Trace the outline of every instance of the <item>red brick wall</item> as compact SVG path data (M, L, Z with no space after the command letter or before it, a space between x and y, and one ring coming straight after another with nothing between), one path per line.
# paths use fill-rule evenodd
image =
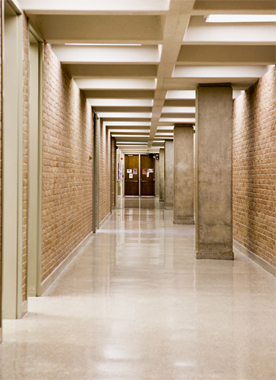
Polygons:
M91 107L70 76L63 71L61 65L49 45L45 45L43 72L44 77L43 100L43 167L42 212L42 281L50 275L53 271L81 242L92 230L92 161L89 161L89 156L93 156L92 151L93 132L92 123L92 112Z
M23 303L27 298L27 222L28 192L28 46L29 42L28 37L28 29L27 18L24 14L23 19L23 82L23 221L22 230L23 234L22 245L22 299Z
M110 189L110 175L111 143L111 139L107 130L103 123L101 121L100 134L100 193L99 222L101 223L106 217L110 212L110 196L111 198Z
M111 171L112 169L112 207L115 207L116 203L116 142L115 138L112 138L111 140L112 158Z
M252 87L234 101L233 130L233 219L234 239L249 250L274 266L276 266L276 247L275 243L276 233L276 143L276 71L274 67Z

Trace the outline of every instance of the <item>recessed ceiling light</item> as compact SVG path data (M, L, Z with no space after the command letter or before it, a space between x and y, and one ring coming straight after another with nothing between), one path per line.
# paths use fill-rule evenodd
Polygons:
M226 23L247 22L254 22L252 23L259 22L276 22L276 15L261 15L257 14L255 15L251 14L249 15L243 14L245 15L225 14L212 14L214 15L209 15L206 20L206 22L219 23Z

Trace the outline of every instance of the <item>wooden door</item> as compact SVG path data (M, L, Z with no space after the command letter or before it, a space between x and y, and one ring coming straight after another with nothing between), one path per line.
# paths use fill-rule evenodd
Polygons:
M125 155L125 195L128 196L139 196L139 155Z
M146 155L142 155L141 158L141 196L155 196L155 158L152 156Z

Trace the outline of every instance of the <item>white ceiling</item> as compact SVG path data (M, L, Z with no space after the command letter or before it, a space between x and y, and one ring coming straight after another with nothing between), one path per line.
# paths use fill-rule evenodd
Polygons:
M276 22L229 22L225 19L221 22L206 22L209 15L276 15L275 0L240 0L236 1L220 0L47 0L19 0L21 7L28 15L32 25L45 41L51 44L54 51L64 68L74 79L104 123L116 137L117 145L124 151L158 151L159 147L164 145L164 140L172 137L172 129L175 123L195 123L195 89L199 83L231 83L233 87L233 98L260 78L276 61Z

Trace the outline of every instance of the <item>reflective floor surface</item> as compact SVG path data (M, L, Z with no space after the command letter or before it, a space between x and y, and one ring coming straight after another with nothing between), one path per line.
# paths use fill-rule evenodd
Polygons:
M164 210L161 203L153 198L123 200L96 235L90 239L77 257L46 293L43 297L29 299L29 313L20 321L4 321L4 341L0 348L1 380L60 380L214 380L276 380L276 279L242 254L237 254L234 261L224 261L194 260L194 226L172 225L172 211Z

